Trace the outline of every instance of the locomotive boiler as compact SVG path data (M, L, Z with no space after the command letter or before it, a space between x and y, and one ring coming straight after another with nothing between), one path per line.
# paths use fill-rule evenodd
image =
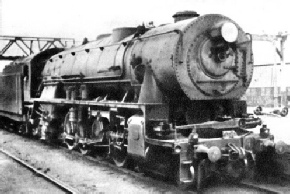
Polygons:
M11 69L19 69L14 74L18 93L13 95L20 103L9 102L1 105L3 115L25 122L20 129L42 139L60 138L70 150L76 148L86 155L93 149L106 150L117 166L121 167L133 162L138 168L172 178L180 185L196 184L197 188L201 188L209 175L217 173L239 179L255 164L255 155L266 150L267 146L273 146L273 137L265 126L258 135L246 130L247 126L256 126L256 121L246 116L246 102L240 99L250 84L253 72L253 55L250 35L245 33L238 24L229 18L222 15L214 14L200 16L195 12L187 11L174 14L176 22L156 27L142 25L135 28L127 27L114 29L112 34L100 35L96 40L74 48L63 50L48 50L26 59L15 62L4 70L2 80L11 75ZM17 106L10 113L7 104ZM5 95L1 96L3 102L7 101Z

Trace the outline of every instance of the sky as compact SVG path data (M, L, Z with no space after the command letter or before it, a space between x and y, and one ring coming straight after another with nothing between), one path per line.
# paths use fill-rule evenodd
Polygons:
M112 28L128 26L135 26L153 21L155 25L166 23L170 23L173 21L172 16L175 12L185 10L194 10L201 14L214 13L219 13L230 17L238 23L246 31L252 33L265 33L276 34L280 31L290 31L290 24L289 20L290 16L289 8L290 2L287 0L147 0L143 1L133 0L104 0L100 1L94 0L0 0L2 3L2 9L0 15L2 29L0 32L5 35L40 36L81 38L86 37L93 40L98 34L111 32Z
M290 32L290 21L289 0L147 0L143 1L133 0L104 0L100 1L94 0L0 0L0 35L23 36L57 37L74 38L81 41L85 36L90 40L94 40L98 34L106 33L110 33L113 28L122 27L133 27L153 21L155 26L166 23L173 23L172 15L178 11L188 10L192 10L196 11L200 14L217 13L230 17L240 25L246 32L258 34L276 34L279 32ZM268 45L271 53L273 49Z

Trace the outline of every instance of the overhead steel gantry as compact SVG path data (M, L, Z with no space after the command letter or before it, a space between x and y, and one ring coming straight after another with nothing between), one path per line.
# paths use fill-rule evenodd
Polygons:
M19 58L19 57L28 56L35 53L40 52L53 47L60 48L71 47L75 45L75 39L71 38L62 38L40 37L30 37L8 36L0 36L0 60L13 60ZM16 44L16 47L12 46ZM17 53L17 55L14 54Z

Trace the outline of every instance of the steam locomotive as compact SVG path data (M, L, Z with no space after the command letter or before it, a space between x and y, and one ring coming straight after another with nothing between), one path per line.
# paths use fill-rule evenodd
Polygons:
M273 137L264 125L259 134L250 132L246 128L257 125L258 121L247 116L246 102L240 99L250 84L253 72L253 57L251 36L247 34L231 19L222 15L212 14L199 16L196 12L186 11L174 14L175 23L163 25L157 27L140 25L136 28L127 27L114 29L112 34L102 34L94 41L69 49L49 49L35 55L16 60L5 68L0 78L0 113L2 122L13 121L20 133L27 133L44 140L51 139L61 139L69 149L79 149L83 154L87 154L92 150L106 150L117 166L122 167L132 162L141 169L171 178L181 185L195 184L198 189L202 188L208 177L215 173L231 177L238 180L255 165L256 155L261 153L273 145Z

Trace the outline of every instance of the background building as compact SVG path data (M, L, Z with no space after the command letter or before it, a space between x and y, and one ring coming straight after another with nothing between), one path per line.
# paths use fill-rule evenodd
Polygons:
M265 40L255 41L253 42L254 62L255 67L251 84L244 97L246 99L249 106L256 106L260 105L266 107L286 106L290 100L290 57L289 53L290 45L290 41L286 39L287 35L286 34L284 39L279 38L272 41L264 39ZM283 42L281 46L281 41ZM281 58L281 54L283 55Z

